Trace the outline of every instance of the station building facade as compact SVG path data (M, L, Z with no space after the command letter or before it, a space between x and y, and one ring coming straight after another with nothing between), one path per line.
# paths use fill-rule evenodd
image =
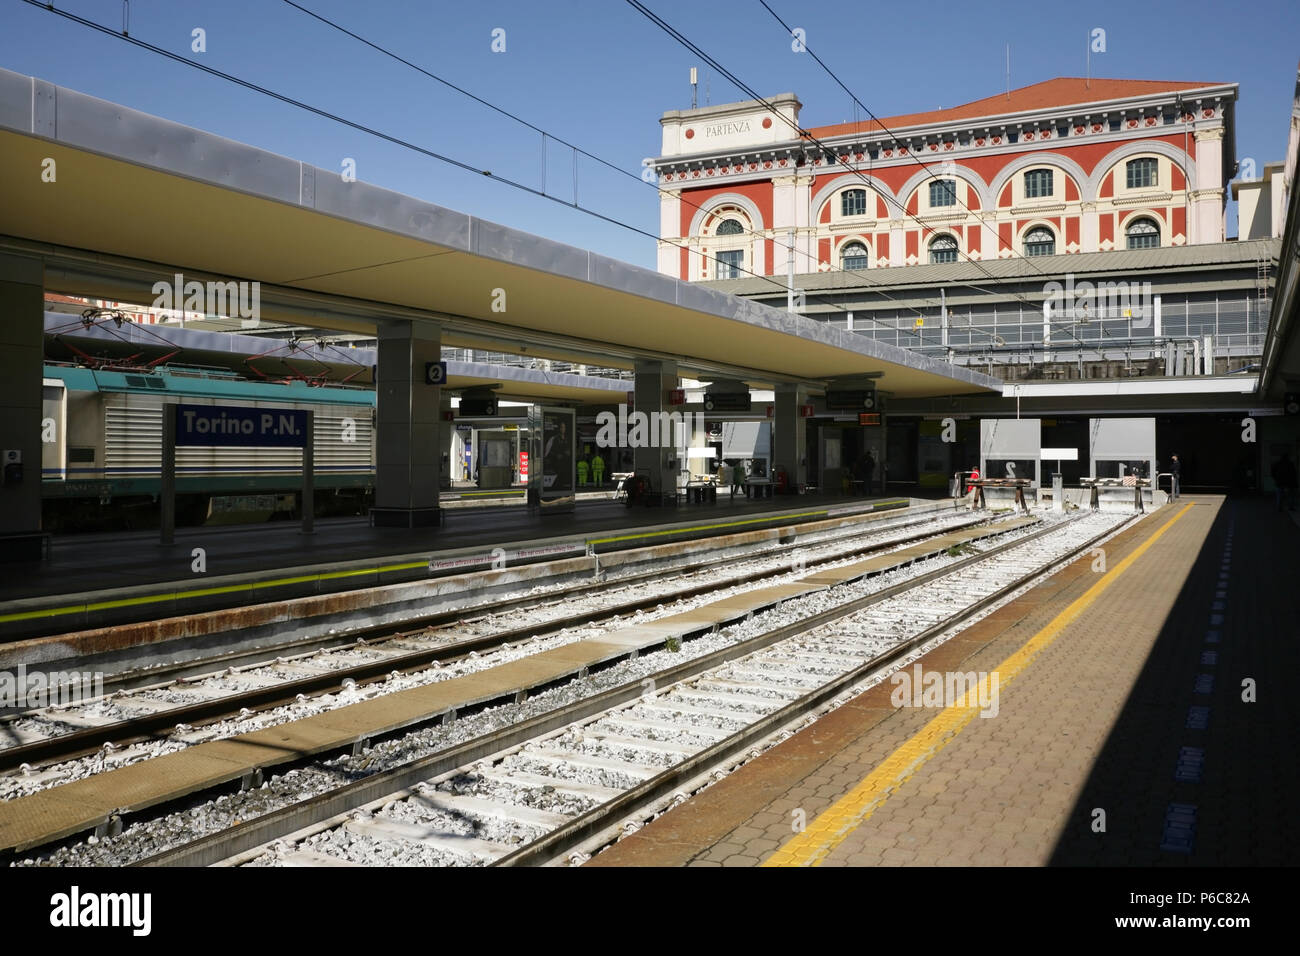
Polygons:
M654 162L662 193L658 271L689 281L895 267L1224 242L1225 190L1236 169L1233 126L1237 84L1103 79L1057 78L944 110L811 128L800 126L801 103L793 93L755 101L668 112L662 116L662 154Z
M1041 419L1045 446L1087 447L1090 424L1100 417L1155 417L1159 468L1179 454L1186 485L1203 490L1269 490L1269 466L1282 452L1300 453L1300 428L1278 398L1257 394L1260 364L1271 325L1286 198L1292 179L1282 163L1267 164L1259 181L1237 180L1234 133L1235 84L1059 78L946 110L803 130L795 95L665 114L662 118L660 272L800 313L834 327L1004 379L1003 395L910 401L881 394L882 426L867 428L820 407L806 425L809 481L833 487L841 477L829 465L828 446L846 461L863 448L887 465L890 489L938 489L976 458L979 419L1023 416ZM1239 240L1225 236L1227 186L1239 201ZM1287 157L1297 150L1298 94ZM947 419L956 420L956 441L941 439ZM1242 420L1251 419L1255 440L1242 442ZM1080 476L1081 463L1062 467L1071 482Z

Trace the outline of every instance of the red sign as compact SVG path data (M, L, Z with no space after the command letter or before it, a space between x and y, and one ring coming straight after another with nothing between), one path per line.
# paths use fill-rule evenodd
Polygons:
M529 453L526 451L519 451L519 469L521 482L527 483L529 474Z
M626 404L629 410L634 409L634 400L635 392L631 390L626 392Z
M674 389L670 391L670 405L682 405L686 403L685 389Z
M880 425L880 413L858 413L859 425L866 426L876 426Z
M810 404L805 404L800 407L801 417L813 417L815 410L814 405Z
M767 405L766 418L774 418L774 405Z

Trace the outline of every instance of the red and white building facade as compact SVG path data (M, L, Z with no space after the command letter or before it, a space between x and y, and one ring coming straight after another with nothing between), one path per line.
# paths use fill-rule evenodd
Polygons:
M1235 171L1233 114L1237 84L1058 78L950 109L810 129L798 134L801 105L793 93L768 99L664 113L662 154L654 163L662 193L658 271L690 281L852 269L1224 242L1225 188Z

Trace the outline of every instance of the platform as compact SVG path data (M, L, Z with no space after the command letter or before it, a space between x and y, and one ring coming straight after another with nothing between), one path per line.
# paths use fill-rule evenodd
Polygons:
M924 865L1281 865L1300 859L1300 817L1293 810L1300 774L1290 683L1300 670L1294 575L1300 556L1300 528L1263 500L1183 496L1105 544L1105 573L1087 555L920 660L923 670L999 673L997 716L981 720L977 708L894 707L890 681L876 686L592 859L590 866ZM1256 701L1246 702L1248 682L1253 682Z
M802 495L755 501L721 494L716 502L647 508L601 498L579 500L573 514L536 516L519 506L448 512L443 528L409 529L372 528L363 517L317 520L313 535L303 535L295 522L233 527L177 529L174 546L159 545L157 531L57 536L52 539L48 558L37 565L7 568L0 584L0 637L23 637L201 611L429 578L431 561L449 561L502 548L511 566L520 563L519 552L572 545L578 553L613 550L769 527L777 524L824 519L829 515L907 506L909 498ZM203 549L203 572L194 571L195 548Z

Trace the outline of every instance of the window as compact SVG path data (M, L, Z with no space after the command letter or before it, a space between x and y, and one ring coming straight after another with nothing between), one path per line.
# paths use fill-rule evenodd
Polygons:
M867 250L863 244L858 242L850 242L842 248L842 270L862 270L868 268L868 255Z
M735 219L726 219L720 223L716 231L716 235L721 236L740 235L744 233L744 229L741 223Z
M956 263L958 256L958 247L955 237L944 235L935 238L930 244L930 260L931 264Z
M1049 256L1055 254L1055 237L1051 230L1044 227L1036 227L1028 232L1024 237L1025 256Z
M1126 182L1127 188L1132 188L1152 187L1157 185L1157 160L1153 158L1139 158L1129 161L1126 165Z
M1128 249L1156 248L1160 246L1160 235L1159 228L1153 220L1148 218L1143 218L1132 221L1126 231Z
M737 279L741 277L741 271L744 266L744 255L743 250L729 250L717 252L718 261L717 272L717 279Z
M930 182L930 207L941 207L952 206L956 204L956 187L955 180L943 179Z
M866 191L862 189L845 190L841 195L841 213L843 217L860 216L866 215Z
M1026 172L1024 182L1026 198L1050 198L1053 194L1053 171L1049 169L1038 169Z

